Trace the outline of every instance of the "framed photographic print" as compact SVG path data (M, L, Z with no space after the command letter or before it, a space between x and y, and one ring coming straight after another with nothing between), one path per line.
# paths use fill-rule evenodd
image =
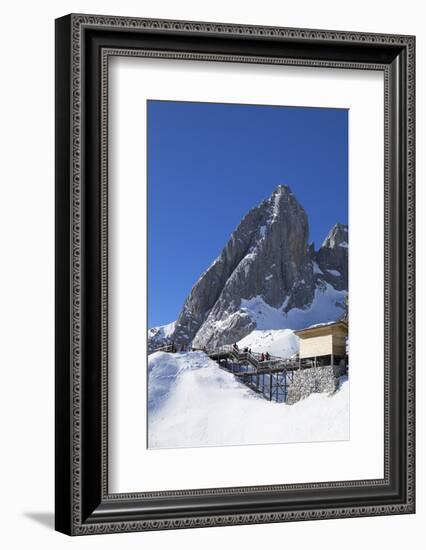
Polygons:
M414 513L414 266L415 38L405 36L72 14L56 20L56 530L73 535Z

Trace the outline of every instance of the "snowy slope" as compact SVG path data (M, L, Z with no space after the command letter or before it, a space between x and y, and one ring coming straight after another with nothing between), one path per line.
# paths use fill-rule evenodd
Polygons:
M242 349L246 347L250 348L253 352L264 353L269 352L270 355L285 358L289 358L299 350L299 339L291 329L278 329L276 330L255 330L238 342L239 349Z
M321 283L316 287L312 303L307 307L303 309L299 308L293 308L287 313L283 312L286 305L286 299L280 308L274 308L264 302L261 296L257 296L249 300L242 300L241 306L241 310L248 315L256 324L256 328L261 330L289 328L296 330L320 323L334 321L342 316L344 310L343 307L347 294L346 290L336 290L331 284L321 281Z
M202 352L169 354L157 352L149 356L148 374L149 378L148 405L148 448L167 448L272 443L346 440L349 436L349 388L347 380L335 395L316 394L291 406L268 401L256 395L231 374L221 369Z

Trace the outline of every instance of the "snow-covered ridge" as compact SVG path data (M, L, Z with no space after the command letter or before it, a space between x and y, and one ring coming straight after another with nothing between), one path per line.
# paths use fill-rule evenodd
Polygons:
M171 322L171 323L149 329L149 333L153 335L157 335L162 337L166 337L170 336L173 332L175 328L175 322Z
M240 309L249 316L256 324L257 330L280 329L286 328L297 330L318 323L334 321L343 315L347 290L338 291L330 284L322 281L315 290L313 302L307 307L302 309L298 308L294 308L286 313L284 312L287 301L287 297L279 308L274 308L265 303L261 296L257 296L249 300L242 300Z
M279 329L277 330L255 330L238 342L239 349L249 348L252 352L259 353L264 353L268 352L271 356L280 357L286 359L292 357L299 349L299 339L291 329Z

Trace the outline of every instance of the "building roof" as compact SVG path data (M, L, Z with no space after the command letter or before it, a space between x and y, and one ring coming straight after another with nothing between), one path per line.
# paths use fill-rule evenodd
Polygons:
M295 334L301 337L307 337L322 333L328 332L328 330L335 328L339 326L347 330L348 330L348 324L346 320L340 320L331 322L312 325L303 329L293 331Z

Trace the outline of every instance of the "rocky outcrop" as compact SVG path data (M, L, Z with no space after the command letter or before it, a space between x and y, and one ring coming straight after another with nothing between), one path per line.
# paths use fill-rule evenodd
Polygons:
M323 273L323 279L332 284L337 290L348 289L348 226L338 223L330 231L316 255L316 261Z
M286 314L295 308L302 310L312 304L318 286L329 284L338 291L347 288L347 250L344 246L345 227L338 224L332 229L318 252L308 243L309 227L306 213L288 186L279 185L270 197L248 212L231 236L220 255L202 275L192 289L173 328L166 336L162 337L160 329L151 329L152 339L148 334L148 343L150 352L157 345L173 341L177 346L212 347L237 341L249 334L258 324L256 309L259 303L265 308L282 315L284 329Z

